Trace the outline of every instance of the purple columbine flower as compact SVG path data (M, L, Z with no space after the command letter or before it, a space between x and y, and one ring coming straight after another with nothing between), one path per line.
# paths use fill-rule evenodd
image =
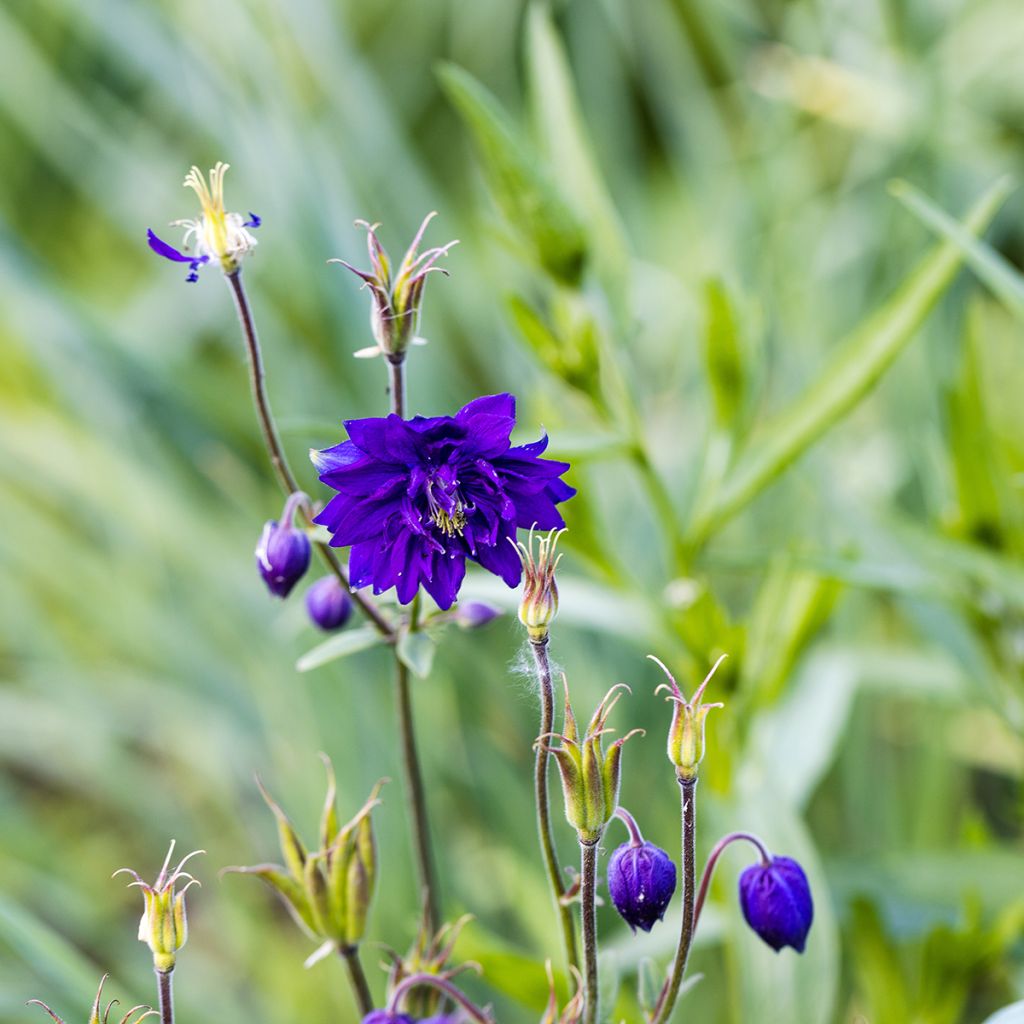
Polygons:
M265 525L255 552L258 569L271 593L282 598L286 597L305 573L310 563L311 547L308 535L293 526L294 514L299 505L308 500L305 495L297 492L289 497L285 504L280 521L270 520Z
M467 557L515 587L520 582L521 564L513 542L518 527L559 528L565 524L555 505L570 498L576 491L560 479L569 464L540 457L547 446L547 437L523 446L510 446L510 435L515 423L515 399L507 393L477 398L452 417L376 418L345 421L350 440L310 455L323 482L338 492L314 520L330 530L332 547L352 546L348 564L353 587L372 586L377 595L395 586L399 602L409 604L421 584L443 610L452 607L464 576Z
M314 625L321 630L327 632L339 629L347 623L353 610L352 598L334 575L322 578L311 585L306 593L305 601L308 614Z
M610 859L607 871L608 888L615 908L635 932L638 927L647 933L663 917L676 889L676 868L674 862L665 851L645 840L642 844L624 843L615 850Z
M777 952L787 945L802 953L813 918L813 902L807 878L802 868L796 861L786 857L777 856L766 862L753 865L743 871L739 879L740 904L747 923L763 940Z

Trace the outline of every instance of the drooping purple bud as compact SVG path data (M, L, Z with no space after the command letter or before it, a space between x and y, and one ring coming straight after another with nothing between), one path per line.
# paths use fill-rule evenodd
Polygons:
M339 629L347 623L353 610L352 598L334 575L324 577L312 584L306 592L305 602L309 617L316 627L326 632Z
M372 1011L363 1018L361 1024L415 1024L413 1018L406 1014L394 1013L386 1009L381 1009Z
M802 868L796 861L786 857L773 857L769 862L752 865L743 871L739 879L739 892L741 908L748 925L770 946L777 952L787 945L802 953L813 918L813 902L807 878Z
M483 602L469 601L458 604L454 614L454 621L461 627L465 629L475 629L485 626L502 614L500 609Z
M265 525L255 552L258 569L271 593L282 598L286 597L305 573L310 563L311 547L308 536L302 531L295 528L292 521L296 508L307 499L305 495L297 493L290 496L285 504L280 521L270 520Z
M676 888L676 868L674 862L665 851L646 841L638 845L626 843L617 848L610 859L607 872L608 887L614 905L619 913L635 932L637 927L648 933L655 923L663 918Z

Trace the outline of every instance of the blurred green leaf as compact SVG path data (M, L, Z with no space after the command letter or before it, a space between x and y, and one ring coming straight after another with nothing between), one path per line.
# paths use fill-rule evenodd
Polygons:
M893 296L842 342L804 394L761 430L759 437L742 455L715 496L711 506L698 511L689 533L698 541L706 539L759 494L867 395L914 335L953 278L963 259L953 243L943 243L915 269ZM996 182L976 203L964 221L967 230L976 235L988 225L1011 190L1007 179Z
M405 630L400 635L396 648L397 657L417 676L425 679L430 673L436 651L436 642L423 630L412 632Z
M306 672L331 662L365 650L384 642L381 632L369 625L344 631L330 638L313 648L296 661L296 669L300 672Z
M890 193L933 231L955 245L978 276L1007 307L1020 318L1024 319L1024 277L1003 256L936 205L922 192L906 181L898 180L890 184Z
M721 430L734 431L746 396L747 379L736 311L723 281L713 279L706 282L704 292L705 322L702 334L704 363L713 401L716 426Z
M541 266L560 282L574 286L580 281L588 244L579 218L566 202L536 153L532 151L496 98L471 75L453 64L443 64L438 71L441 84L472 134L488 185L509 226L528 243Z

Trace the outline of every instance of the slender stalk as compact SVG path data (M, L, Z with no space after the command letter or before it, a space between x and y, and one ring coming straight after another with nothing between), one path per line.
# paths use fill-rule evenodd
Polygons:
M585 843L581 841L581 920L583 943L585 996L583 1024L597 1024L599 1009L599 993L597 951L596 909L596 883L598 848L599 842Z
M413 835L414 856L423 899L428 933L434 934L442 924L438 887L431 847L429 822L422 771L418 751L411 699L408 666L399 658L396 648L396 700L405 789ZM405 389L404 357L387 361L390 384L391 411L401 417L405 414ZM410 606L408 626L410 633L418 628L420 600L418 591Z
M695 881L695 848L696 814L695 800L696 778L687 780L680 780L682 828L681 869L683 880L683 897L681 930L677 950L670 977L663 988L651 1017L652 1024L664 1024L671 1016L685 972L694 931Z
M705 865L695 906L693 917L693 926L695 931L698 923L717 862L727 846L736 841L748 841L757 848L763 864L769 864L772 860L771 855L761 840L756 836L750 833L737 831L728 834L718 841L712 850Z
M286 494L292 494L300 489L286 456L274 420L265 385L265 375L260 345L249 302L239 269L225 276L232 292L247 352L252 395L262 436L276 477ZM316 541L315 546L324 563L343 585L361 611L383 635L392 638L395 632L387 620L367 597L351 588L346 571L329 545ZM303 515L308 525L313 525L309 509L303 509Z
M158 982L159 1010L162 1024L174 1024L172 981L173 969L165 971L156 970Z
M465 1010L472 1019L480 1024L493 1024L493 1017L474 1003L448 979L442 976L423 972L406 977L394 988L388 1003L388 1013L397 1017L403 998L413 989L424 986L434 987Z
M572 908L563 902L565 891L552 828L548 787L548 769L550 752L538 743L535 761L535 793L540 844L556 910L561 923L566 960L569 966L578 968L579 962ZM554 697L548 649L548 637L529 643L535 662L541 701L540 736L552 733L554 725Z
M364 1017L374 1009L373 999L365 973L360 961L357 946L343 946L339 950L347 968L352 990L361 1017Z

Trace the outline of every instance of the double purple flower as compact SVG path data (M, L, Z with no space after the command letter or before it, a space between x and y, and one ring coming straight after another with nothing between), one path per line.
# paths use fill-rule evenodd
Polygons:
M569 464L540 457L547 447L547 438L513 448L509 439L515 424L515 400L509 393L476 398L454 416L402 418L395 416L345 421L350 440L310 455L322 481L338 492L314 521L330 530L332 547L350 546L349 569L353 587L372 586L377 595L395 586L400 603L410 603L421 584L443 610L453 605L464 576L467 557L515 587L521 579L521 563L513 543L518 528L554 529L565 524L556 506L576 492L560 479Z

